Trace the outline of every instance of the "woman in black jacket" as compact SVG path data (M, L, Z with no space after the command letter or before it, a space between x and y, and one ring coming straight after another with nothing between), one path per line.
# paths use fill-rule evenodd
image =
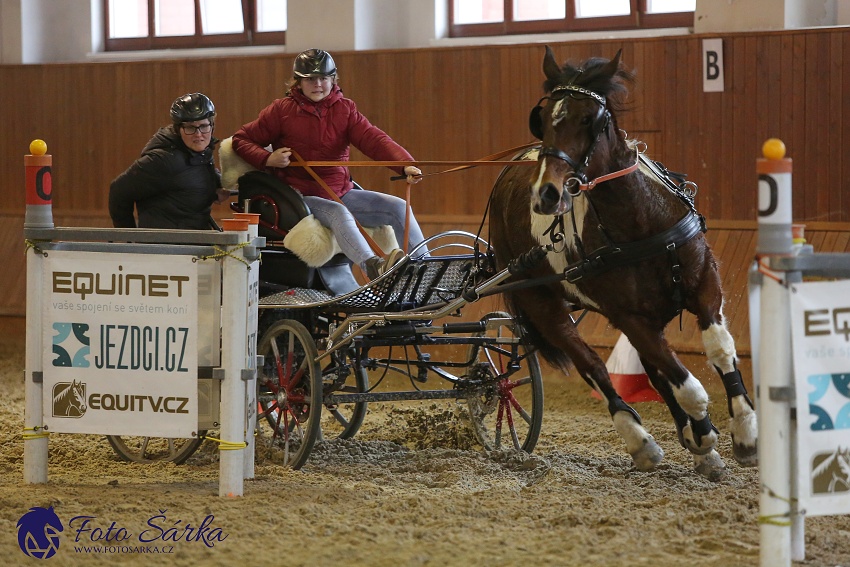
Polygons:
M229 199L229 192L221 187L220 174L215 168L213 158L214 148L218 140L213 137L215 109L211 100L200 92L182 96L173 102L171 109L172 125L160 128L147 144L137 160L110 184L109 211L115 228L124 228L209 229L214 227L210 213L213 202L223 203ZM138 217L138 223L134 217L134 206Z

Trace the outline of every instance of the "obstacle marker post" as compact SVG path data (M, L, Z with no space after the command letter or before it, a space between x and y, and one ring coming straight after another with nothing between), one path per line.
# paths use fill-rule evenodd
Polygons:
M30 154L24 156L26 196L25 228L53 228L52 207L52 156L46 153L47 145L43 140L37 139L30 143Z
M48 442L47 434L43 428L42 340L42 312L40 299L43 279L43 257L35 247L29 247L27 251L27 298L26 321L25 387L24 444L24 482L30 484L42 484L47 482ZM30 154L24 155L26 201L25 228L53 228L52 209L52 156L47 153L47 145L43 140L35 139L29 146Z
M760 294L759 367L758 407L759 427L758 457L761 488L760 503L760 566L765 567L791 566L792 519L796 516L796 507L792 508L791 473L792 468L791 453L793 383L791 345L791 328L787 281L791 273L772 273L762 266L760 271L763 275ZM792 254L791 158L784 158L785 148L781 140L769 139L763 146L764 158L757 159L758 187L758 235L757 256Z

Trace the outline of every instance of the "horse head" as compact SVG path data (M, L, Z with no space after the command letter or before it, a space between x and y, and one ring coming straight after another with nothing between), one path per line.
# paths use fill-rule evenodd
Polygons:
M547 45L543 65L546 80L543 86L545 94L531 112L529 119L530 131L543 142L531 180L533 209L537 214L558 215L571 211L573 197L577 196L588 179L604 174L615 150L625 146L625 140L617 127L615 113L621 106L621 102L627 92L627 84L633 81L633 74L621 68L619 51L613 59L592 58L577 67L566 63L562 68L557 65L551 48Z

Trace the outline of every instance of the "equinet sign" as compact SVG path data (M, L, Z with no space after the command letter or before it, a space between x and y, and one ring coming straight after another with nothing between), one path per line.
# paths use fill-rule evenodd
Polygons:
M189 281L189 277L184 275L123 273L123 266L119 265L117 272L107 273L84 271L77 272L63 271L52 271L52 292L60 294L74 294L79 295L80 299L85 299L87 295L116 296L126 296L180 298L184 295L183 285Z

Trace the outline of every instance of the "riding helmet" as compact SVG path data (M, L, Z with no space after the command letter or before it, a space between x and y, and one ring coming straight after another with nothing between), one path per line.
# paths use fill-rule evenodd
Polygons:
M215 116L215 107L211 100L205 95L201 93L192 93L181 96L173 102L170 112L172 122L177 125L187 122L195 122L207 118L211 118Z
M327 76L336 74L336 68L334 60L328 52L318 49L309 49L299 54L294 61L293 72L295 78L305 78L313 76Z

